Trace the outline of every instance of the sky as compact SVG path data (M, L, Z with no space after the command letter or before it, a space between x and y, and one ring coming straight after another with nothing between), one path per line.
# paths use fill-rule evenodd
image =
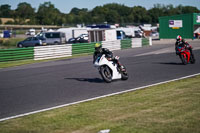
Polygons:
M112 3L116 3L125 5L130 7L137 6L142 6L148 9L152 8L154 5L155 4L162 4L167 5L171 4L175 6L181 5L186 6L192 6L197 7L200 11L200 0L0 0L0 5L7 4L11 5L11 9L16 9L18 4L22 2L26 2L30 4L31 4L31 6L37 10L40 4L42 4L49 1L57 8L63 13L68 13L70 12L72 8L76 7L80 9L82 8L86 8L90 10L97 6L102 6L105 4Z

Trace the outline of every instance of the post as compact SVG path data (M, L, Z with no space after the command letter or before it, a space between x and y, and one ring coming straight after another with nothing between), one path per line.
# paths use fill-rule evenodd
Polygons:
M152 46L152 37L149 37L149 45Z

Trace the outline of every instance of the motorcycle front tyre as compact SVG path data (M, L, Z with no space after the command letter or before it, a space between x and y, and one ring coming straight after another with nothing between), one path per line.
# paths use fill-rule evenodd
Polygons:
M190 61L191 64L194 64L195 63L195 59L193 54L191 54Z
M181 60L184 65L187 65L187 55L185 53L186 58L185 59L184 54L180 54L180 56Z
M122 75L121 79L123 80L127 80L129 77L128 73L127 72L125 68L125 71L121 72L121 77Z
M104 66L100 68L100 73L105 82L110 83L112 80L112 75L111 70L106 66Z

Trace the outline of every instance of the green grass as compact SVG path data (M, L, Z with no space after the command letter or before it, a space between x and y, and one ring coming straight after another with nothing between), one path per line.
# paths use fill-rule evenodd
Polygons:
M0 42L0 49L5 49L12 48L16 48L17 43L25 39L26 38L10 38L6 39L1 39Z
M41 62L56 61L54 60L68 59L80 57L91 55L92 54L79 54L69 57L65 57L52 59L40 60L36 60L30 59L24 60L12 61L4 62L0 62L0 68L5 68L19 66L28 64L32 64Z
M103 129L111 129L110 133L200 133L200 127L199 125L200 121L200 76L195 77L160 85L144 89L122 94L95 100L57 109L27 116L0 122L0 132L3 133L96 133Z
M31 64L41 62L43 61L35 61L32 59L27 59L29 60L24 60L14 61L4 62L0 62L0 68L5 68L10 67L19 66L27 64Z

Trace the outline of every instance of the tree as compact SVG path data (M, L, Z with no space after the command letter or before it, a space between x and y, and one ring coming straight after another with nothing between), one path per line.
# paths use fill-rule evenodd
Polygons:
M149 23L150 22L150 18L147 13L147 11L144 7L138 6L136 6L132 8L132 12L131 13L134 17L134 23L138 24L145 23Z
M76 8L72 8L72 9L69 14L70 14L71 18L71 22L75 24L84 24L82 23L86 24L85 23L87 24L91 22L91 14L89 13L87 8L83 8L81 9L74 7Z
M70 12L70 14L79 15L81 11L82 12L88 12L88 10L89 9L85 8L80 9L75 7L76 8L72 8Z
M53 4L50 3L52 2L44 2L44 4L40 4L37 14L37 19L39 24L46 25L57 25L59 23L63 23L61 22L57 22L60 21L62 20L58 18L62 17L61 16L61 15L60 11L56 8L55 8Z
M90 11L86 8L78 9L80 8L75 7L71 9L70 13L66 14L62 13L56 8L54 6L51 2L45 2L40 5L36 13L34 8L29 5L31 4L24 2L18 4L17 10L11 10L11 6L7 4L3 5L0 5L0 17L3 17L7 18L11 17L15 19L15 22L10 22L8 23L21 24L30 24L53 25L59 25L68 24L72 25L79 24L101 24L105 22L111 24L118 23L125 26L127 24L136 24L151 23L153 24L158 23L158 18L162 16L170 16L179 14L194 13L200 13L200 11L198 8L191 6L185 6L179 5L175 8L172 4L168 5L155 4L153 8L146 10L146 8L139 6L129 7L122 4L114 3L106 4L102 6L97 6ZM27 19L31 20L28 22L24 21Z
M164 13L163 6L159 4L155 4L157 5L154 5L154 7L148 10L148 13L151 18L151 22L154 23L158 23L158 19L160 16L164 16Z
M131 13L131 8L124 5L119 4L115 3L111 3L113 4L108 4L104 5L104 9L105 7L108 11L106 15L106 20L107 22L116 23L127 23L132 22L128 19L126 18L128 18L127 15L128 17Z
M35 9L34 8L33 9L31 5L25 2L21 3L19 3L17 9L16 8L16 13L15 14L20 18L24 19L33 18L35 13Z
M181 14L181 12L176 8L174 8L172 4L164 6L163 5L162 11L163 9L164 16L169 16Z
M128 16L131 12L131 8L124 5L119 4L115 3L111 3L113 4L108 4L104 5L104 8L106 8L110 10L112 10L116 12L121 16L123 17L124 16Z
M97 24L102 23L104 23L106 21L105 18L106 15L108 11L108 9L101 6L99 6L95 7L91 12L92 20L92 22Z
M2 17L7 18L12 17L13 13L12 15L13 11L11 10L11 6L7 4L3 5L1 5L0 8L0 17Z
M183 14L190 13L200 13L200 9L199 11L196 7L189 6L186 6L182 7L182 12Z
M17 9L15 11L15 15L14 17L18 24L24 24L28 23L28 24L32 23L30 24L35 24L35 9L33 8L32 7L29 3L23 2L24 3L19 3ZM29 19L29 21L27 21L25 20Z
M106 13L105 20L107 22L111 24L119 23L121 21L120 17L116 11L112 10L110 10L110 11Z

